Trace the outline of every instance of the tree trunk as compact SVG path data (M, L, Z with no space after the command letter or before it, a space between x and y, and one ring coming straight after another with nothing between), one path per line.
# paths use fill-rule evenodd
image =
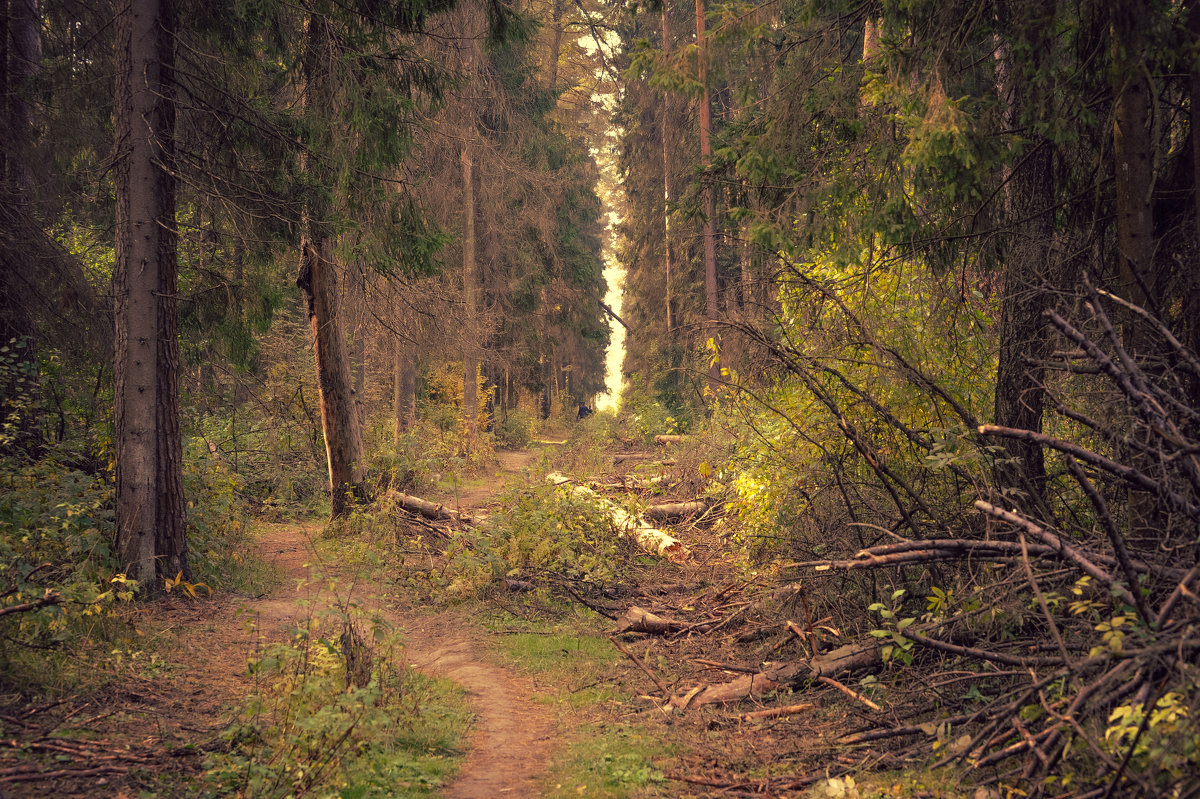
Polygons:
M364 312L366 300L366 277L360 264L355 264L347 270L349 290L346 294L350 329L350 352L352 379L356 411L360 426L365 426L366 418L366 374L367 370L366 355L366 326L364 318Z
M409 429L415 420L416 398L416 370L415 347L413 343L401 335L397 335L395 341L394 407L395 411L394 443L398 444L403 433Z
M1045 395L1043 363L1050 357L1052 329L1043 313L1054 288L1060 281L1054 273L1052 250L1055 229L1053 216L1052 145L1036 132L1013 146L1005 189L1005 215L1011 230L1005 253L1004 282L999 328L999 347L994 410L997 425L1040 432L1042 425ZM1031 110L1041 105L1034 94L1043 54L1050 52L1049 41L1041 41L1047 28L1039 12L1053 18L1054 5L1013 3L1005 16L1019 26L1012 36L1027 45L1028 56L1019 63L1013 63L1007 42L998 49L997 76L1004 112L1004 126L1014 137L1017 130L1029 130ZM1019 487L1036 500L1045 499L1046 474L1042 450L1034 441L1005 440L1005 446L1013 462L1000 465L997 476L1002 488Z
M672 96L670 91L664 92L661 109L661 130L663 157L663 181L664 191L663 212L665 308L665 315L668 343L672 340L675 327L673 304L673 267L674 253L670 220L670 204L674 201L672 181L673 166L671 157L672 145L671 127L672 119ZM662 50L668 52L671 44L669 26L669 2L664 0L662 10Z
M473 158L469 146L464 143L461 154L463 193L463 296L465 321L463 333L463 410L466 435L470 438L475 436L477 420L477 382L478 362L475 350L476 261L475 218L475 206L473 180Z
M297 284L304 292L313 339L322 424L330 483L331 517L338 518L349 512L354 497L363 494L364 456L361 429L354 395L348 350L338 310L338 279L333 255L334 245L332 235L324 223L329 214L329 208L305 208ZM330 76L332 39L327 16L315 12L308 20L303 64L305 81L303 102L308 114L329 114L335 107ZM332 179L314 159L305 158L301 168L310 173L317 185L332 186Z
M35 185L42 172L36 151L36 132L40 114L35 100L36 80L42 65L41 23L38 0L9 0L9 35L11 39L11 50L7 65L7 85L10 140L6 148L10 154L8 174L22 202L32 202Z
M558 68L561 52L561 45L565 31L565 27L562 22L564 0L554 0L551 12L551 31L552 35L549 59L549 85L551 92L555 92L557 87L558 73Z
M719 318L718 288L715 247L715 195L709 176L705 174L702 191L703 212L705 216L703 240L706 310L705 334L707 339L716 350L709 355L708 390L715 395L720 381L719 338L718 324ZM705 0L696 0L696 12L698 76L701 89L699 116L701 163L705 170L710 165L712 153L711 138L711 105L707 77L707 48L706 37Z
M301 260L297 282L305 296L313 339L320 401L322 428L325 440L331 495L331 517L337 518L349 513L354 497L362 495L364 475L364 458L360 424L354 398L348 352L337 309L338 291L336 267L333 261L333 242L329 236L317 234L315 238L306 237L301 246Z
M128 575L152 592L162 589L162 577L190 576L187 551L178 412L178 363L176 290L175 183L168 168L173 158L174 102L173 70L175 17L170 0L135 0L118 16L118 60L116 86L116 262L114 272L115 322L115 421L117 554Z
M1193 59L1189 75L1189 123L1192 149L1193 185L1193 227L1192 245L1195 252L1200 253L1200 60ZM1194 261L1186 282L1181 319L1186 320L1183 343L1194 352L1200 353L1200 269ZM1193 2L1188 10L1188 29L1193 41L1200 41L1200 5ZM1200 375L1189 375L1184 378L1190 382L1193 407L1200 407Z
M1117 292L1130 301L1153 312L1161 311L1155 305L1155 284L1153 262L1155 244L1151 194L1154 172L1150 127L1150 93L1142 28L1151 13L1143 0L1123 0L1111 7L1112 63L1110 69L1115 100L1113 112L1113 147L1119 271ZM1125 343L1134 350L1138 349L1137 325L1130 316L1127 324L1130 340Z

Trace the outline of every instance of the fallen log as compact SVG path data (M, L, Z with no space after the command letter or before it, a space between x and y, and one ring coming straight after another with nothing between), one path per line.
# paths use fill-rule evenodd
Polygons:
M716 622L703 622L698 624L669 619L654 614L638 606L631 606L617 622L617 633L638 632L661 635L689 630L703 632L712 627Z
M620 506L604 498L585 486L571 485L570 490L578 496L584 497L595 502L607 513L614 524L623 534L632 537L643 550L675 562L682 562L690 558L691 553L683 543L669 534L647 523L643 516L631 514ZM558 473L551 473L546 476L546 480L555 486L564 486L572 482L570 478Z
M433 502L398 491L389 491L384 497L394 502L400 507L408 511L419 514L429 519L450 521L465 524L472 524L472 520L468 515L446 508L443 504Z
M782 688L794 686L809 678L830 677L872 665L879 657L880 646L876 641L858 644L849 644L808 661L781 663L767 663L759 673L744 675L725 683L705 686L671 698L670 705L682 710L688 707L709 704L724 704L760 696Z
M663 434L654 436L654 443L660 445L665 445L682 443L686 437L682 435L674 434Z
M647 518L657 521L670 521L702 513L709 508L708 503L700 500L692 501L662 504L649 506L644 513Z

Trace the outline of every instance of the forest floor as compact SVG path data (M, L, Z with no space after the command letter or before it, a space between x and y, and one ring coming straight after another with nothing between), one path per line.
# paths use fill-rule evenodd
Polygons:
M746 569L712 525L680 525L692 556L679 564L645 557L641 574L619 594L548 603L535 592L498 590L483 600L433 603L419 590L407 590L393 563L374 573L320 539L322 521L258 523L255 555L277 572L273 587L256 596L223 593L191 600L173 596L144 607L137 632L123 652L113 650L120 676L98 674L56 701L32 706L0 706L7 741L0 742L0 796L190 796L188 775L197 775L231 720L230 709L256 689L247 662L327 609L354 603L388 620L402 636L406 664L462 686L472 715L465 760L439 795L469 799L488 797L797 796L822 777L842 774L859 763L839 759L832 740L837 734L881 723L881 718L829 688L811 687L800 700L787 696L675 712L663 701L698 684L726 682L763 659L785 659L803 649L774 616L729 635L626 635L624 655L610 638L614 620L632 603L666 614L705 611L719 616L753 604L748 594L771 583ZM437 499L481 519L506 485L543 481L547 465L538 451L499 452L499 470ZM905 779L861 796L953 797L958 792ZM758 719L745 711L801 701L805 711ZM594 478L613 481L657 453L628 453L624 469Z

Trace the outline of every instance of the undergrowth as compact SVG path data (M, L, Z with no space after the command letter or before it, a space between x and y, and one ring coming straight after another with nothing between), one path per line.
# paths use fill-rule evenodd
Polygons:
M209 794L265 798L307 795L353 799L360 797L416 797L433 795L454 772L463 737L470 720L462 704L460 690L443 681L421 675L404 667L403 649L397 635L383 619L352 609L334 609L294 629L289 641L268 646L248 665L256 685L224 737L228 750L210 756L204 778Z
M607 584L617 579L634 561L637 552L594 501L574 495L565 487L537 486L500 495L497 499L503 510L491 518L488 528L454 536L445 548L446 559L444 568L431 570L428 578L451 596L466 597L499 580L533 577L559 583L582 584Z

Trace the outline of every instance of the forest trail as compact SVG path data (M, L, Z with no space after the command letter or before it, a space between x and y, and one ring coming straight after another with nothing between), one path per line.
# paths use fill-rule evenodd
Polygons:
M527 797L536 795L535 781L548 764L554 748L554 721L546 708L529 699L536 693L531 683L511 670L487 661L480 642L470 635L471 627L448 616L380 609L402 634L407 662L420 671L452 680L465 689L476 718L470 737L469 752L457 779L442 792L449 799L481 799L499 796ZM298 623L339 599L320 578L310 579L313 565L325 575L336 571L334 564L321 563L312 538L321 530L318 524L275 525L257 543L261 559L274 565L284 575L284 587L268 597L246 603L245 610L258 616L258 629L265 634ZM462 494L458 503L465 512L479 511L504 486L504 482L535 462L539 454L532 451L499 452L500 470L493 479Z

